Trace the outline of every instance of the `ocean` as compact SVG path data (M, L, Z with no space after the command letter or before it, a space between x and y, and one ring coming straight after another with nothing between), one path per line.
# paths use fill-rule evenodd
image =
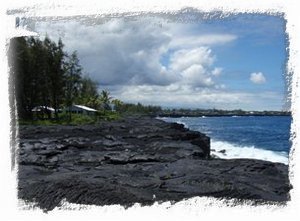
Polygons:
M211 138L211 153L221 158L251 158L283 163L288 165L288 157L291 146L290 137L291 116L233 116L231 117L192 117L170 118L165 117L159 118L167 122L175 122L183 124L187 128L204 133Z

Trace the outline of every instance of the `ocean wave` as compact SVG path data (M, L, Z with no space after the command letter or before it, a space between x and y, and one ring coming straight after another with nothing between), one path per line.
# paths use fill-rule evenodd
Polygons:
M282 163L287 165L288 163L288 154L285 152L280 152L262 149L252 146L245 146L241 147L228 142L211 140L211 149L214 150L210 153L222 158L226 159L239 158L246 158L263 160Z
M189 128L187 124L185 122L181 121L176 121L176 123L184 125L184 127L188 129Z
M211 154L213 154L217 156L218 157L226 159L239 158L246 158L263 160L282 163L287 165L288 163L288 153L283 151L281 152L276 151L268 150L254 146L239 146L234 144L227 141L220 141L212 139L211 140L211 149L216 151L212 151ZM183 124L185 128L187 128L191 129L187 123L180 119L172 118L164 117L166 118L157 118L168 122L175 122L181 124ZM211 136L211 132L205 131L206 135ZM197 131L203 132L200 127L199 129L198 127Z

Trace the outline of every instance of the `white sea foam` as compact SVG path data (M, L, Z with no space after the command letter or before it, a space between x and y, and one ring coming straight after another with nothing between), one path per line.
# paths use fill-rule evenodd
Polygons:
M184 122L180 121L176 121L176 123L184 125L185 128L189 128L187 124Z
M224 141L217 141L212 139L211 142L211 149L216 151L212 151L211 154L213 154L221 158L227 159L238 158L246 158L264 160L268 161L275 162L283 163L287 165L288 163L288 154L285 152L280 152L262 149L254 146L238 146L234 144ZM185 128L189 128L189 126L184 122L180 120L176 120L176 123L183 124ZM170 119L168 118L157 118L167 121ZM223 151L221 150L225 150L225 153L220 152L218 151Z
M231 159L234 158L247 158L264 160L273 162L277 162L281 163L288 164L288 154L284 152L277 152L263 149L257 148L253 146L248 146L240 147L230 143L221 141L217 141L211 140L211 149L216 151L212 151L211 154L213 154L221 158ZM225 150L225 153L221 153L222 150Z
M170 118L166 117L157 117L156 119L162 120L168 122L172 122L184 125L185 128L189 128L187 124L184 122L180 120L175 120L177 121L170 120ZM180 117L183 118L187 118L185 117Z

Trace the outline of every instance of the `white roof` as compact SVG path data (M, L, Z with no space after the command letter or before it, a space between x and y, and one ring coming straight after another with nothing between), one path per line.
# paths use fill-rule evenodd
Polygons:
M83 105L72 105L81 109L83 109L89 111L95 112L98 111L94 109Z
M50 112L55 112L55 109L47 106L37 106L33 108L32 111L41 111L46 109L47 110L52 111Z

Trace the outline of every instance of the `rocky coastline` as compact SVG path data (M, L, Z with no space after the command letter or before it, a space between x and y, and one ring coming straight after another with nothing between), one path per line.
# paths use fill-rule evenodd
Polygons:
M287 165L252 159L215 159L210 156L210 138L199 132L187 130L183 125L175 123L169 123L149 117L127 117L121 120L110 122L103 122L96 125L74 126L19 126L19 133L20 144L18 151L18 197L28 202L32 202L45 211L49 211L60 205L63 200L73 203L92 205L110 205L117 204L127 207L137 203L144 205L151 205L155 202L171 201L175 202L195 196L210 196L220 198L248 199L260 202L282 203L288 201L290 188Z

